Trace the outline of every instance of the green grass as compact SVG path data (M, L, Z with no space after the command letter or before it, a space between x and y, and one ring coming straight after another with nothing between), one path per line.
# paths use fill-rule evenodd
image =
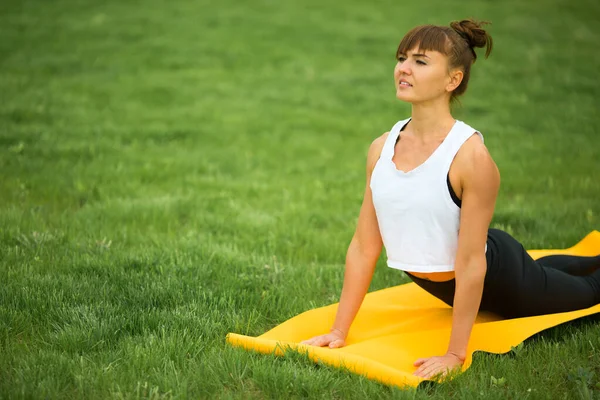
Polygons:
M283 358L257 355L225 346L226 332L256 335L305 310L337 301L341 289L345 253L354 229L363 193L366 152L372 140L410 113L410 107L395 100L392 78L395 49L405 31L420 23L443 23L470 16L491 20L495 48L490 58L477 60L468 92L454 116L481 130L503 176L493 226L508 230L528 248L568 247L600 225L600 133L598 129L600 7L597 1L414 2L226 1L19 1L0 2L0 374L0 398L449 398L600 398L600 325L595 318L559 327L528 341L512 356L477 354L471 369L449 384L413 392L391 388L341 370L315 365L300 355ZM406 277L385 267L382 256L370 290L406 283Z

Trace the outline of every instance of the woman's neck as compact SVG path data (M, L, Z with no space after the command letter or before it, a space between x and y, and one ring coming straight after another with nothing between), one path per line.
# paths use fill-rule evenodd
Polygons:
M411 120L406 129L410 131L412 135L423 139L430 138L435 138L446 135L455 123L455 119L451 115L449 107L447 103L427 104L412 104Z

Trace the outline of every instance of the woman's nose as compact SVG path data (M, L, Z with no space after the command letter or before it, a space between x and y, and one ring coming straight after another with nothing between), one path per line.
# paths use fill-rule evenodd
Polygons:
M409 63L406 61L401 62L399 61L397 65L397 69L399 73L407 75L411 75L411 71Z

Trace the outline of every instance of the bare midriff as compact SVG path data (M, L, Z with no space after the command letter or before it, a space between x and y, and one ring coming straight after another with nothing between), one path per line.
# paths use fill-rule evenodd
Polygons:
M423 273L418 272L406 271L410 274L418 278L429 280L435 282L442 282L451 280L455 278L455 274L454 271Z

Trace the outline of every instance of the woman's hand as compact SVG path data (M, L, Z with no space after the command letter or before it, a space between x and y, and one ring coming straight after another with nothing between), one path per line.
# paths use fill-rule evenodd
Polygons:
M413 374L427 379L437 375L441 378L453 370L461 367L464 361L465 360L452 353L444 354L446 355L418 359L414 364L414 366L419 367Z
M330 348L337 348L345 346L345 335L341 330L337 329L332 329L330 333L322 335L316 336L312 338L301 342L303 344L321 347L326 346Z

